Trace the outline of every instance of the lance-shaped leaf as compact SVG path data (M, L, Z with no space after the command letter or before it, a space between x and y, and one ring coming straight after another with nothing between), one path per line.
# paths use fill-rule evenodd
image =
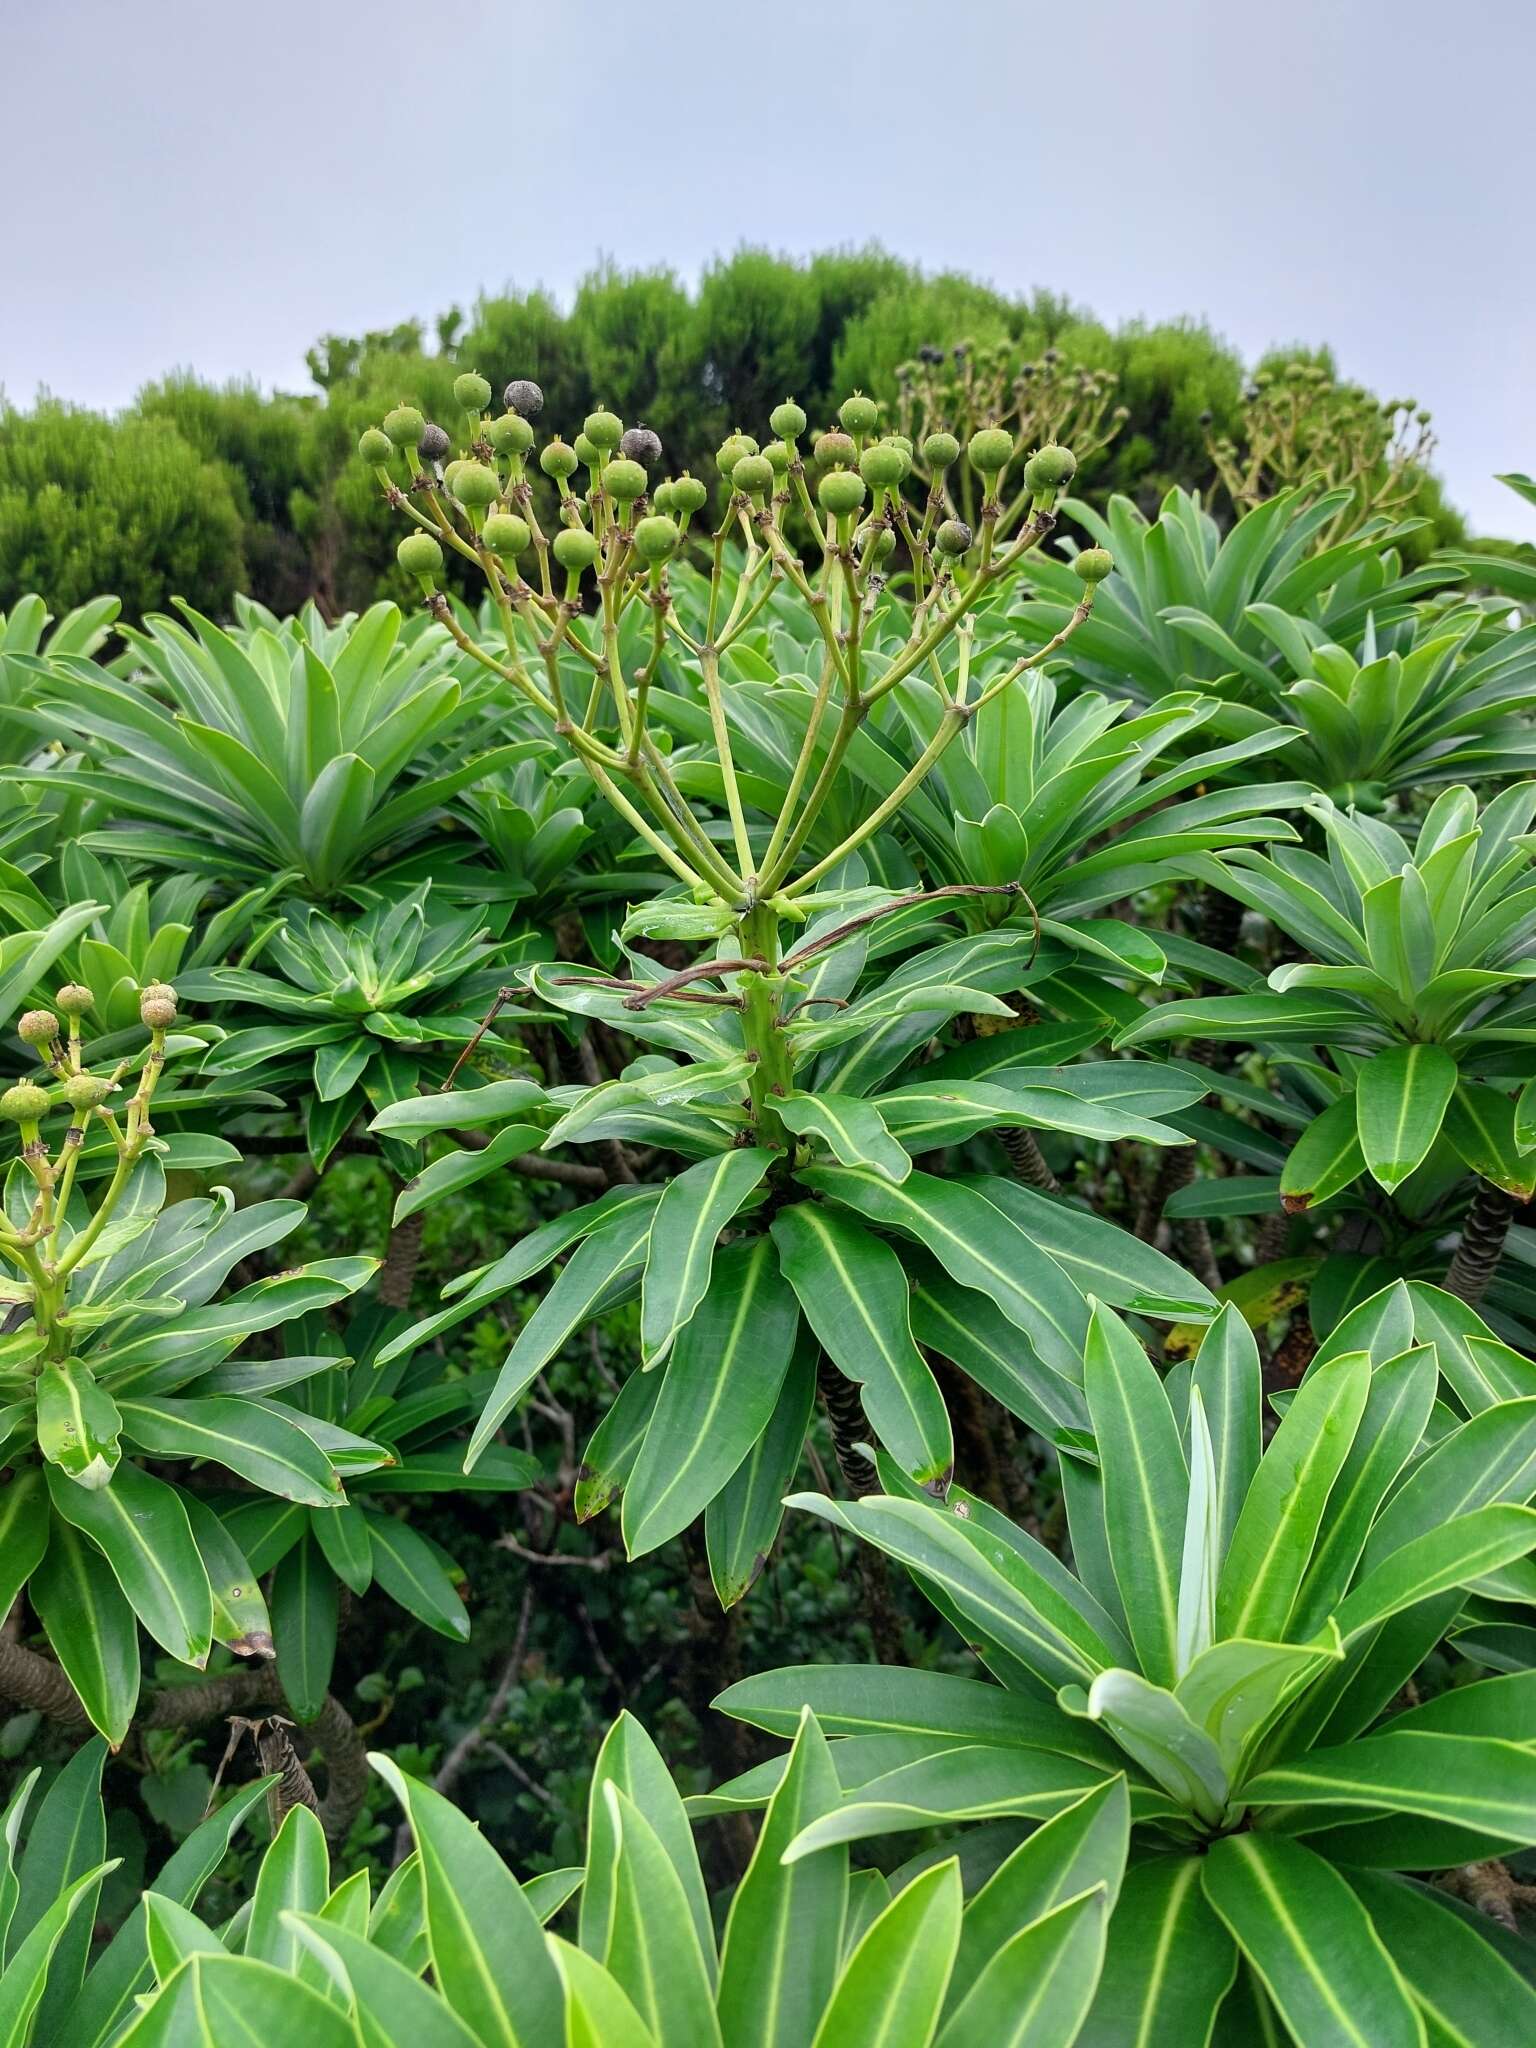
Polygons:
M1213 1738L1230 1782L1238 1782L1258 1737L1271 1725L1291 1699L1310 1682L1338 1665L1344 1652L1336 1629L1331 1624L1319 1641L1303 1644L1274 1644L1233 1637L1210 1645L1182 1676L1174 1692L1188 1714Z
M1367 1353L1345 1354L1310 1375L1299 1389L1262 1460L1239 1515L1218 1588L1217 1623L1222 1634L1282 1642L1331 1489L1349 1451L1369 1392L1371 1371Z
M825 1738L808 1712L804 1714L784 1773L765 1814L750 1864L732 1899L720 1959L718 2013L722 2036L735 2048L797 2048L811 2036L836 1980L841 1954L847 1890L847 1849L841 1843L790 1865L782 1861L783 1852L806 1824L839 1806L842 1795Z
M78 1880L101 1867L106 1853L106 1819L102 1804L101 1778L108 1745L98 1737L83 1745L55 1776L30 1823L26 1848L19 1865L17 1890L8 1932L0 1934L0 1954L13 1964L20 1949L57 1899ZM51 2034L61 2012L79 1988L89 1948L90 1923L71 1919L53 1951L35 2025L40 2035Z
M1113 1910L1125 1871L1130 1834L1130 1808L1124 1776L1112 1778L1034 1830L973 1895L965 1907L960 1944L946 2005L946 2016L951 2014L991 1959L1012 1937L1065 1903L1098 1889L1104 1892L1106 1914Z
M627 1993L601 1963L558 1937L549 1937L550 1948L565 1991L565 2048L657 2048L656 2038L640 2017Z
M1172 1002L1157 1006L1117 1036L1115 1044L1118 1050L1159 1040L1186 1038L1278 1043L1300 1040L1334 1044L1342 1038L1357 1038L1370 1027L1370 1013L1347 997L1316 991L1299 994L1263 993Z
M28 2048L52 1971L53 1961L79 1913L86 1913L88 1924L103 1877L118 1867L119 1858L90 1868L58 1895L9 1958L0 1979L0 2043L6 2048Z
M1214 1635L1216 1586L1220 1568L1219 1490L1214 1452L1205 1415L1203 1396L1198 1386L1190 1386L1188 1425L1189 1492L1179 1578L1176 1659L1180 1677L1209 1645Z
M436 1550L402 1518L386 1513L369 1515L368 1532L374 1579L381 1589L403 1608L438 1633L458 1642L469 1639L470 1620L458 1593Z
M967 2044L982 2040L1002 2048L1071 2048L1096 1991L1104 1954L1110 1903L1102 1885L1059 1906L1012 1936L988 1963L938 2036L937 2048L965 2048Z
M1362 1062L1356 1088L1357 1129L1367 1169L1390 1194L1422 1163L1439 1132L1457 1082L1457 1063L1445 1049L1428 1043L1393 1047Z
M561 2037L561 1987L537 1919L505 1865L478 1828L441 1795L400 1771L390 1757L374 1753L368 1760L385 1779L406 1811L419 1857L431 1965L440 1994L485 2048L538 2048Z
M774 1155L766 1148L757 1147L731 1151L699 1162L675 1177L666 1187L652 1219L642 1289L641 1360L652 1367L667 1357L679 1332L687 1325L708 1290L717 1238L764 1175Z
M1173 1692L1149 1683L1139 1673L1117 1669L1101 1673L1085 1694L1077 1687L1066 1687L1058 1697L1065 1712L1084 1715L1108 1728L1122 1749L1178 1803L1213 1826L1221 1822L1230 1793L1229 1780L1214 1740L1195 1722Z
M1016 1530L1016 1547L1000 1542L992 1532L979 1530L965 1517L912 1501L871 1495L854 1502L834 1502L813 1493L793 1496L788 1505L810 1510L873 1543L941 1590L957 1610L1050 1685L1086 1683L1116 1660L1097 1604L1050 1552ZM1109 1638L1119 1633L1108 1623Z
M71 1361L62 1366L48 1364L38 1373L35 1383L37 1439L44 1458L82 1487L92 1491L108 1484L119 1461L122 1421L118 1406L85 1365Z
M1222 2001L1237 1974L1238 1954L1232 1940L1204 1898L1201 1886L1202 1858L1162 1854L1134 1866L1127 1873L1111 1919L1107 1950L1095 1999L1079 2039L1088 2048L1116 2048L1123 2043L1144 2043L1146 2048L1206 2048Z
M407 1181L396 1201L391 1220L395 1225L451 1194L457 1193L505 1167L509 1161L538 1149L544 1139L544 1130L535 1124L515 1123L497 1132L486 1147L454 1151L430 1163Z
M816 1394L816 1359L813 1343L802 1329L772 1413L743 1462L707 1506L705 1517L706 1549L712 1581L723 1608L729 1608L746 1595L764 1569L782 1521L785 1494L792 1486L803 1452Z
M32 1576L48 1549L50 1517L48 1494L43 1472L35 1465L24 1464L12 1469L8 1480L0 1488L0 1608L9 1615L17 1594Z
M1244 1789L1244 1798L1265 1809L1264 1826L1298 1834L1331 1824L1339 1807L1358 1807L1418 1815L1500 1838L1509 1846L1536 1843L1536 1753L1526 1744L1408 1727L1397 1731L1389 1730L1334 1748L1316 1750L1260 1773Z
M1434 1405L1438 1377L1435 1347L1426 1346L1375 1366L1366 1403L1348 1454L1330 1493L1311 1560L1293 1615L1293 1633L1303 1638L1316 1630L1342 1599L1368 1538L1371 1526L1392 1485L1420 1444Z
M911 1336L907 1280L899 1258L889 1245L832 1208L803 1202L780 1211L771 1228L785 1275L817 1340L841 1371L861 1386L864 1409L875 1434L918 1484L942 1489L953 1466L953 1445L947 1411L933 1374Z
M638 1807L611 1780L603 1787L615 1851L605 1964L663 2048L719 2048L721 2035L714 2004L712 1959L701 1945L678 1874L661 1841Z
M1216 1313L1216 1299L1198 1282L1162 1254L1121 1229L1053 1197L1042 1196L1017 1182L992 1177L975 1183L989 1200L1020 1227L1032 1244L1052 1257L1082 1293L1117 1308L1153 1316L1184 1318Z
M90 1493L49 1467L49 1483L55 1514L86 1535L105 1557L122 1590L149 1634L177 1660L202 1668L211 1645L212 1607L209 1583L180 1498L172 1488L136 1466L121 1465L110 1487Z
M1367 1571L1337 1609L1336 1620L1347 1644L1396 1613L1458 1586L1466 1586L1528 1555L1536 1543L1536 1511L1511 1503L1493 1503L1428 1529L1395 1549Z
M314 1720L324 1707L335 1656L338 1620L337 1581L311 1535L306 1534L280 1559L272 1584L272 1619L278 1671L286 1698L300 1722Z
M294 1928L284 1922L286 1913L319 1913L330 1893L330 1859L324 1835L317 1816L301 1804L288 1810L259 1866L242 1952L288 1973L302 1974L314 1982L313 1968Z
M618 1844L607 1787L616 1787L642 1812L670 1860L686 1903L686 1910L712 1979L715 1967L712 1927L708 1899L686 1810L663 1759L643 1727L627 1712L621 1712L605 1736L595 1764L588 1794L587 1868L580 1901L580 1942L584 1952L599 1958L606 1954L610 1938Z
M141 1673L135 1615L102 1553L70 1523L54 1517L47 1552L31 1578L29 1596L51 1646L92 1721L115 1749L120 1746L137 1705Z
M978 1190L916 1171L898 1187L862 1169L810 1168L801 1173L801 1181L870 1221L899 1230L922 1245L960 1285L985 1293L1026 1336L1046 1363L1069 1379L1078 1379L1089 1312L1080 1293L1053 1259L1036 1249L1029 1237Z
M1188 1471L1177 1425L1160 1379L1142 1347L1113 1313L1095 1308L1085 1350L1084 1382L1099 1458L1109 1552L1141 1668L1154 1683L1172 1684L1178 1675L1178 1594L1188 1494Z
M470 1470L522 1393L566 1341L596 1313L603 1298L618 1281L640 1265L652 1220L652 1204L646 1203L624 1208L610 1221L583 1240L524 1325L498 1375L490 1397L474 1431L464 1461Z
M1354 1892L1331 1865L1298 1843L1252 1832L1228 1836L1214 1844L1202 1865L1204 1894L1255 1970L1296 2041L1339 2044L1339 2048L1424 2048L1424 2027L1402 1979Z
M578 1472L573 1500L577 1521L585 1522L602 1511L619 1495L639 1454L665 1375L634 1370L626 1380L589 1441Z
M241 1475L263 1491L317 1507L330 1508L341 1500L341 1483L330 1464L308 1434L278 1407L228 1396L178 1398L158 1397L126 1397L120 1404L123 1430L130 1440L156 1457L207 1459Z
M442 1998L385 1950L354 1931L314 1913L294 1911L284 1918L303 1948L352 1993L362 2048L477 2048L477 2039Z
M665 1368L665 1379L623 1495L622 1523L628 1556L638 1557L687 1527L729 1480L769 1422L795 1346L800 1311L794 1293L780 1271L775 1246L766 1236L727 1248L716 1260L709 1290L678 1337Z
M1524 1203L1536 1190L1536 1151L1521 1146L1516 1125L1514 1099L1492 1088L1462 1081L1451 1098L1445 1111L1444 1130L1455 1152L1472 1171Z
M1214 1536L1218 1572L1227 1552L1241 1507L1258 1466L1262 1444L1260 1405L1262 1387L1258 1348L1250 1327L1232 1303L1226 1303L1203 1335L1193 1366L1190 1391L1200 1393L1209 1432L1215 1473Z
M1337 1099L1311 1121L1292 1146L1280 1178L1279 1190L1286 1211L1301 1212L1318 1206L1354 1182L1365 1168L1365 1155L1360 1142L1355 1095L1351 1092Z
M304 2042L304 2048L356 2048L357 2034L349 2016L310 1986L261 1961L225 1953L192 1955L178 1970L151 2005L119 2039L122 2048L205 2048L238 2042L252 2031L253 2015L259 2015L260 2038Z
M1499 1404L1471 1417L1420 1459L1375 1522L1365 1548L1363 1566L1369 1571L1424 1530L1433 1530L1474 1509L1494 1503L1528 1501L1536 1492L1536 1396Z
M1449 2048L1518 2048L1536 2037L1536 1990L1511 1964L1509 1960L1435 1892L1397 1878L1362 1870L1349 1872L1349 1882L1369 1914L1376 1936L1383 1942L1433 2031L1430 2039Z
M219 1517L196 1494L183 1494L183 1505L209 1582L212 1601L214 1638L238 1655L272 1657L275 1652L268 1609L261 1590L259 1578Z
M472 1128L507 1119L522 1120L522 1113L546 1103L546 1090L541 1084L525 1079L513 1078L494 1081L479 1087L409 1096L386 1106L371 1121L369 1130L414 1141L438 1130Z
M870 1926L849 1959L815 2035L812 2048L882 2048L898 2039L926 2045L938 2023L960 1935L962 1891L957 1860L952 1858L923 1873L901 1891Z
M786 1127L800 1135L820 1137L839 1162L850 1167L864 1166L898 1183L912 1171L912 1158L905 1148L892 1136L877 1104L861 1097L830 1094L805 1094L795 1092L777 1106L780 1117Z

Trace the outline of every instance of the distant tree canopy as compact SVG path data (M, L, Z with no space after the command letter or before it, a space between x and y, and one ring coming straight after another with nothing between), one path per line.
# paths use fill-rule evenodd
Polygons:
M819 426L853 387L892 401L901 366L926 351L969 343L1027 360L1051 349L1070 367L1113 372L1125 419L1080 480L1090 496L1123 490L1148 507L1174 482L1210 493L1217 484L1208 439L1239 429L1246 368L1231 348L1194 321L1109 328L1064 299L1042 291L1015 299L960 273L926 274L875 246L794 259L747 247L709 265L693 292L669 269L625 271L606 263L582 279L567 310L540 290L481 298L468 312L452 307L427 330L415 321L357 336L323 336L306 356L315 392L266 396L250 385L212 386L183 371L146 386L129 410L111 419L44 397L29 411L0 406L0 610L35 589L58 611L104 589L118 593L130 618L181 595L217 615L239 588L284 611L311 595L338 613L398 589L392 525L371 474L353 459L357 435L405 392L447 405L454 375L474 367L499 388L514 376L542 384L550 417L571 421L600 403L662 436L668 469L714 477L714 451L726 434L793 394ZM1414 504L1440 542L1460 538L1460 522L1426 475Z

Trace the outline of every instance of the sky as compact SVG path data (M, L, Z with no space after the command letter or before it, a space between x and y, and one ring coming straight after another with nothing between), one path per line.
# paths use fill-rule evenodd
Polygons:
M747 241L792 253L875 240L930 269L964 269L1011 293L1047 286L1108 320L1199 316L1251 358L1273 343L1328 342L1345 376L1432 408L1449 494L1481 530L1536 538L1536 511L1493 480L1496 470L1536 471L1536 270L1529 223L1536 176L1534 0L1083 0L1053 7L1010 0L793 0L290 0L0 0L0 61L7 79L4 266L0 273L0 388L23 405L44 385L57 396L110 410L170 368L303 390L305 349L321 334L387 326L507 287L543 286L562 298L598 257L695 276L712 256Z

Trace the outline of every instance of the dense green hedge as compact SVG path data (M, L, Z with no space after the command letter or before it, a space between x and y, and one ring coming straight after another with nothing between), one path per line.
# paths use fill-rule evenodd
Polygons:
M328 335L308 355L315 393L266 397L248 386L215 387L184 373L147 386L127 413L111 420L46 400L30 411L0 410L0 610L34 588L59 612L104 588L119 592L130 617L182 595L217 613L240 587L282 612L315 595L328 610L360 606L376 595L408 596L394 569L390 521L371 477L351 461L357 433L407 389L446 412L454 373L475 366L498 388L512 376L533 376L545 389L549 416L571 420L599 402L653 426L667 446L669 467L709 474L721 437L794 391L815 425L830 419L834 397L856 386L891 396L897 366L925 345L1010 340L1025 357L1055 346L1068 364L1113 370L1129 418L1084 482L1093 493L1131 492L1149 509L1171 483L1208 491L1214 481L1205 433L1231 431L1238 419L1245 369L1235 352L1194 321L1110 329L1061 298L1039 292L1017 299L955 272L929 277L873 246L797 261L748 247L710 265L691 294L670 269L626 272L607 264L582 279L566 312L541 291L481 298L469 315L450 310L429 338L416 323L355 338ZM1433 514L1440 542L1461 536L1431 483L1419 508Z

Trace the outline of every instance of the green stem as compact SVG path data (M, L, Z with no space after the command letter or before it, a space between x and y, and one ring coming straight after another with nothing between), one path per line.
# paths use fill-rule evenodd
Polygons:
M742 954L766 962L768 971L744 973L741 978L743 1035L752 1070L749 1086L753 1113L759 1143L787 1151L791 1142L776 1108L793 1085L789 1042L778 1017L783 978L779 968L779 918L766 904L757 904L741 919L739 931Z

